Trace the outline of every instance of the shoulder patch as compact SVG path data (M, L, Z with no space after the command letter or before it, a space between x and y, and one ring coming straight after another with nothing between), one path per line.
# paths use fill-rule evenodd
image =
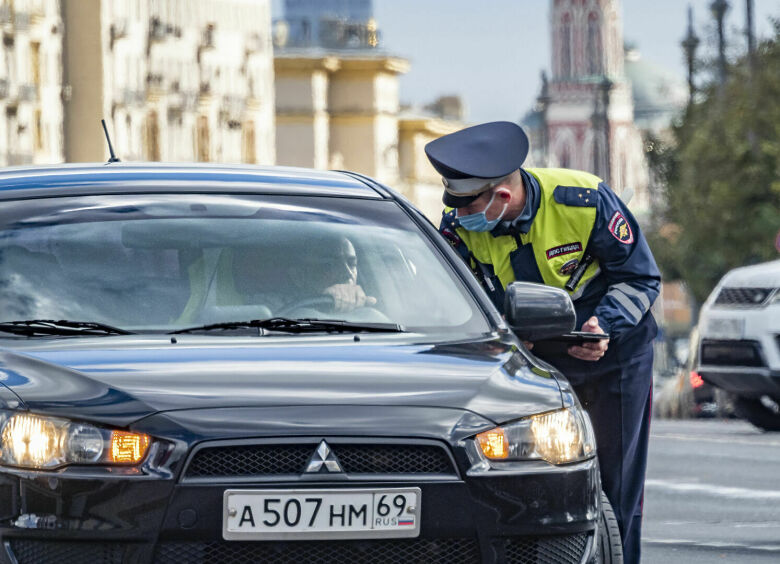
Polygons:
M611 218L608 224L608 230L619 242L626 244L630 244L634 242L634 237L630 225L620 211L616 211Z
M565 186L559 185L554 189L553 196L557 203L577 207L596 207L597 203L598 195L596 188L588 188L572 186Z

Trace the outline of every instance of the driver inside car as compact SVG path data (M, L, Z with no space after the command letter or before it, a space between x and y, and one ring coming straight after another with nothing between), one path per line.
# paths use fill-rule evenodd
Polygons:
M361 307L372 306L377 303L376 298L366 295L362 287L357 283L358 275L358 259L353 243L343 236L331 249L331 253L325 253L319 256L314 260L293 268L290 276L292 284L297 287L298 293L302 296L310 296L325 295L333 299L333 312L348 312Z
M285 252L272 255L267 254L265 249L246 249L236 252L234 257L231 282L240 298L236 303L249 304L261 304L269 309L274 316L291 317L322 317L324 313L342 313L376 305L378 299L367 295L358 282L358 257L352 242L345 237L320 237L316 246L308 245L294 245L285 247Z

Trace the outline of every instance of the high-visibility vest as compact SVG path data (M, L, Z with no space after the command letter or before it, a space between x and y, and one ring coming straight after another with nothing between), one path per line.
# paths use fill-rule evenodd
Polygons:
M475 259L484 264L492 265L494 272L504 288L519 277L512 267L512 256L521 245L531 245L534 259L545 284L562 289L569 279L574 265L581 261L596 220L597 190L601 179L589 173L566 169L524 169L536 178L541 189L539 208L527 234L493 236L490 232L473 232L460 227L456 229L457 234L466 244ZM570 294L579 295L578 290L600 272L598 261L594 260Z

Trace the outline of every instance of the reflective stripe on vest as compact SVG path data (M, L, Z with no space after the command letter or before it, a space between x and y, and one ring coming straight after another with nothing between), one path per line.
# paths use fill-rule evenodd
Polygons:
M518 233L518 237L523 245L531 243L536 264L545 284L562 289L572 273L561 273L561 267L573 260L581 261L596 219L596 203L598 186L601 181L598 177L584 172L565 169L524 169L536 178L541 188L540 206L527 234ZM510 254L519 247L514 236L506 235L495 237L488 232L471 232L459 227L457 232L466 244L476 260L493 266L495 272L504 288L517 279L510 260ZM580 205L569 205L557 202L553 196L557 186L572 187L583 200ZM594 261L587 269L576 287L570 294L579 295L578 291L598 273L599 268L598 261Z

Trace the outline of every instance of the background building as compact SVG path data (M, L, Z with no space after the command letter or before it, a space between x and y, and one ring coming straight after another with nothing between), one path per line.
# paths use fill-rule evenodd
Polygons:
M61 94L63 82L61 65L63 40L63 31L59 0L3 0L0 4L0 27L2 31L2 53L0 57L0 166L60 162L64 159Z
M340 49L347 47L376 47L379 42L378 32L373 19L373 0L284 0L285 21L289 31L287 45L298 47L320 47Z
M649 171L644 146L658 139L670 139L670 127L687 102L687 92L684 80L660 66L643 60L635 48L624 48L619 0L551 0L552 71L550 80L542 73L540 93L536 106L522 119L531 141L530 164L537 166L558 166L586 170L603 178L619 195L628 188L634 191L629 206L642 224L652 212L654 198L663 198L663 188ZM676 283L663 283L660 298L654 307L655 316L663 325L689 326L692 317L686 290Z
M283 165L352 170L368 175L401 191L435 222L441 215L441 180L425 158L423 147L426 142L462 127L459 121L451 119L454 106L461 107L456 99L438 100L450 119L435 116L431 113L401 112L399 100L399 76L409 70L409 62L383 50L371 0L285 0L285 18L275 22L275 79L277 163Z
M626 187L634 190L630 208L640 215L649 209L648 174L641 134L635 124L631 85L624 72L624 54L619 0L551 0L552 72L550 82L544 77L538 106L525 124L532 129L532 141L535 148L531 156L536 165L572 168L590 171L604 179L620 194Z
M408 68L408 61L380 53L326 53L282 49L275 59L276 85L276 112L277 163L287 165L355 170L392 185L399 181L398 140L398 118L399 108L397 75Z
M117 154L127 160L201 161L274 163L273 73L269 1L260 0L62 0L65 29L65 135L66 161L102 160L106 148L97 124L103 116L109 122Z

